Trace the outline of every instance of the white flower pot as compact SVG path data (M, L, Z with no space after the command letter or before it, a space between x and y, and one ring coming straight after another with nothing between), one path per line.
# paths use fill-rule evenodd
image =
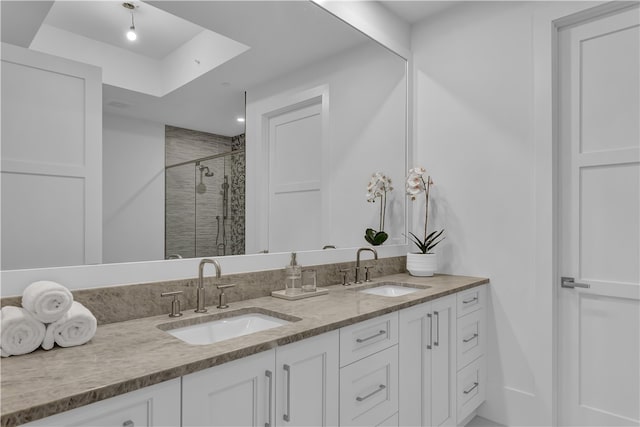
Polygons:
M407 255L407 269L409 273L413 276L433 276L437 269L437 254L409 253Z

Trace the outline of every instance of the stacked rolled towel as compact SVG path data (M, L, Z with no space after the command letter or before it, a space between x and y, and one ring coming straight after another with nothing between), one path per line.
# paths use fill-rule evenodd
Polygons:
M89 310L80 303L74 301L70 309L59 319L47 326L42 344L42 348L48 350L52 348L56 342L60 347L68 347L81 345L89 341L95 335L97 327L97 320Z
M74 301L72 293L65 287L57 283L49 281L39 281L31 284L24 290L22 298L22 307L5 306L1 309L0 328L0 356L5 357L29 353L41 346L46 350L51 349L56 343L62 347L76 346L84 344L93 338L97 329L97 320L89 310L81 304Z
M1 331L0 334L0 356L5 357L13 355L20 355L30 353L39 347L43 341L45 334L45 325L35 318L30 312L25 309L20 307L6 306L1 309L0 322Z
M22 306L33 314L34 317L44 323L51 323L56 321L62 317L71 307L73 302L73 295L67 288L55 282L49 281L37 281L28 286L23 292L22 301Z

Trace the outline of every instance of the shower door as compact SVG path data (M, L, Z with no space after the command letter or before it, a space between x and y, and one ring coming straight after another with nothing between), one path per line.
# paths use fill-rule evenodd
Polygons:
M181 258L232 255L244 254L244 246L245 172L245 157L244 150L237 150L171 167L166 169L165 236L165 258Z

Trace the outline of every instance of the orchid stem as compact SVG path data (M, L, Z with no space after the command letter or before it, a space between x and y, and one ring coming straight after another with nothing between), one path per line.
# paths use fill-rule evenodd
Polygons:
M428 210L429 200L430 182L431 184L430 176L429 177L428 175L426 183L422 177L421 178L425 186L426 191L425 192L425 222L424 237L424 241L426 241L427 237L427 233L428 227L427 229L428 219Z

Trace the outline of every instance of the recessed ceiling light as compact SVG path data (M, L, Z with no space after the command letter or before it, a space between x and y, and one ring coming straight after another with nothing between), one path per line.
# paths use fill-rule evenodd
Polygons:
M238 122L242 123L245 122L245 118L241 117L238 117L237 119L237 123Z

